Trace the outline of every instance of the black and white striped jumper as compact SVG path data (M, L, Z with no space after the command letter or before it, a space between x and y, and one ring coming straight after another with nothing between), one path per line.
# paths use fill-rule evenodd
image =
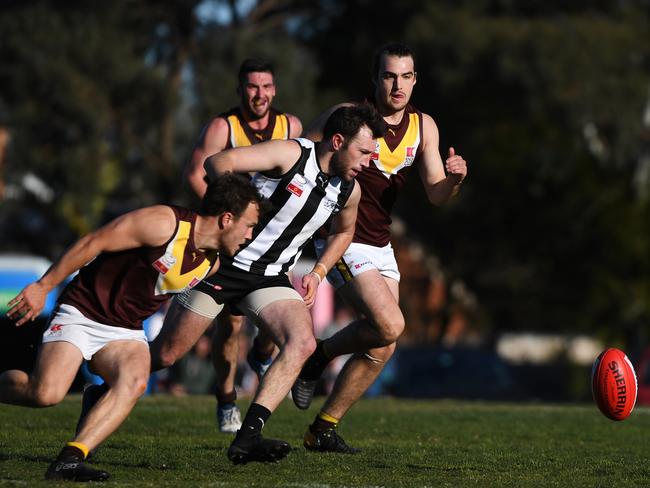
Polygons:
M316 154L316 144L310 140L301 138L293 140L301 146L301 156L291 169L279 178L273 178L258 172L253 178L253 182L263 196L271 202L271 210L265 213L254 230L252 240L237 252L232 263L235 267L257 275L274 276L288 272L296 263L309 239L334 215L344 207L354 187L354 181L345 182L338 176L329 176L322 172Z

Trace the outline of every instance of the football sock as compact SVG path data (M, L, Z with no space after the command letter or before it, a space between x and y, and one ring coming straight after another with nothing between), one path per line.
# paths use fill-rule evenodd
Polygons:
M251 351L253 358L257 361L263 364L267 364L271 358L272 352L269 354L260 350L258 346L258 341L257 337L255 337Z
M314 353L314 357L319 364L327 364L332 358L327 354L326 350L325 341L319 341L317 345L316 349Z
M318 434L327 430L337 427L339 420L331 416L324 412L320 412L315 418L314 422L309 426L309 430L314 434Z
M61 450L57 458L57 461L83 461L87 456L89 451L88 447L81 443L75 442L68 442L65 447Z
M218 390L216 394L217 401L220 406L224 406L227 404L234 404L237 398L237 394L235 389L231 392L227 393L222 393Z
M237 438L247 438L255 436L259 434L271 415L271 411L261 405L256 403L252 403L249 408L242 423L242 426L237 434Z

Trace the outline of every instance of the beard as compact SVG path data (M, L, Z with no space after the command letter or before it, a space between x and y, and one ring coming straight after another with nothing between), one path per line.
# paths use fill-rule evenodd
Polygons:
M263 112L256 111L250 106L254 104L252 100L249 104L246 100L243 100L244 103L241 104L246 115L250 120L258 120L263 118L269 113L270 109L270 103L268 102L266 103L265 108Z

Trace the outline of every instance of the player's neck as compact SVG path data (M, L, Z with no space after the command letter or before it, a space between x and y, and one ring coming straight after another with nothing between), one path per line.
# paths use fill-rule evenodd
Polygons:
M380 115L381 115L386 123L390 125L398 125L402 120L406 110L406 107L396 111L389 109L384 108L379 110Z
M268 126L270 118L270 110L264 116L260 118L256 118L250 114L247 110L241 108L240 112L243 118L247 124L251 129L255 131L259 131L263 130Z
M334 153L329 145L321 142L316 145L316 154L319 166L322 172L329 174L331 160Z
M194 230L193 238L195 247L202 250L211 250L216 249L218 240L214 230L219 227L217 221L218 217L197 215Z

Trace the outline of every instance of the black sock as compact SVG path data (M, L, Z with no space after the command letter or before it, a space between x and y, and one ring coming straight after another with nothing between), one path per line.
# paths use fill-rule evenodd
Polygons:
M317 415L313 423L309 427L310 432L314 434L319 434L326 431L337 427L338 423L323 419L320 415Z
M331 359L326 356L324 349L324 341L319 341L315 350L303 367L300 373L300 378L308 380L317 380L321 375L323 371Z
M314 353L314 359L321 365L327 365L331 359L331 358L326 355L325 350L325 341L319 341L317 345L316 349Z
M217 391L216 395L217 401L219 405L223 406L227 404L234 404L237 398L237 394L235 389L231 392L225 394L220 392L221 391Z
M268 354L259 350L258 341L257 335L253 342L253 347L252 345L251 353L254 359L259 362L264 364L269 362L272 353Z
M83 461L85 457L83 451L77 447L73 446L66 445L60 452L57 457L57 461L64 462L79 462Z
M272 412L262 405L256 403L252 403L249 408L242 423L242 427L237 434L237 438L246 438L253 437L260 434L262 429L269 418Z

